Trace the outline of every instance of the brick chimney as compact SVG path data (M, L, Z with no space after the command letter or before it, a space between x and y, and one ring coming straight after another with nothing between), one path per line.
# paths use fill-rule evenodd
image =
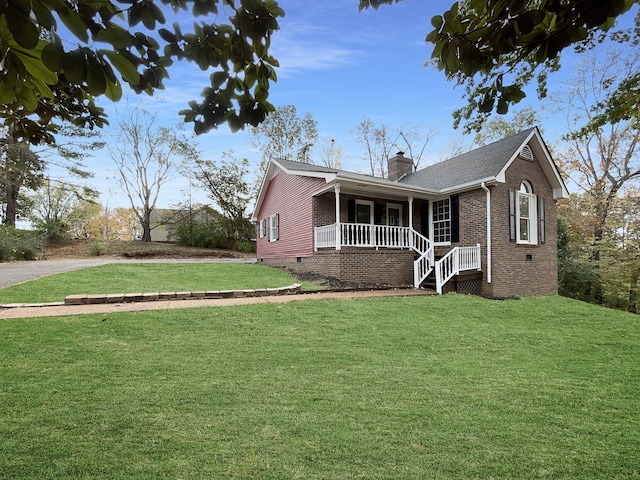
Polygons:
M409 174L413 172L413 163L412 159L404 157L404 152L399 151L395 156L388 159L388 179L392 181L396 181L405 175Z

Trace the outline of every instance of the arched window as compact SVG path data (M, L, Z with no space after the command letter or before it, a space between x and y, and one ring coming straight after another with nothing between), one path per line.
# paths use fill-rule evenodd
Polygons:
M517 229L517 243L528 244L537 244L537 219L536 198L531 185L528 181L523 181L517 193L517 209L516 213L517 219L516 223Z

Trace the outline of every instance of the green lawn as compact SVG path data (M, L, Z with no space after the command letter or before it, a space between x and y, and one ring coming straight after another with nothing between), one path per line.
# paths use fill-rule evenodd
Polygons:
M508 479L521 478L629 479L640 477L640 317L557 297L501 301L454 295L435 297L391 298L350 301L310 301L279 304L11 320L0 321L0 478L293 479Z
M74 294L141 293L149 292L202 291L215 290L273 288L302 283L304 289L319 289L319 286L306 282L301 282L283 270L255 264L221 263L152 263L122 264L114 263L50 276L15 286L0 289L0 303L29 303L62 301L66 296Z

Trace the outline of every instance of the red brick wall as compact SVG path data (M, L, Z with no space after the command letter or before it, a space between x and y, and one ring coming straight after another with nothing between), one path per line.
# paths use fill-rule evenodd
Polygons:
M553 197L553 192L539 164L518 158L512 164L506 173L506 183L491 188L492 216L492 251L493 259L492 284L483 283L483 294L498 297L507 297L527 295L557 295L557 224L556 203ZM520 245L510 241L509 228L509 190L518 190L523 179L531 184L536 195L545 199L545 220L546 240L544 244L530 245Z
M321 250L311 257L294 257L273 259L267 258L263 259L262 263L285 268L295 273L312 273L324 278L335 278L348 283L359 285L376 285L409 286L413 285L413 267L414 253L409 250L397 250L385 249L377 250L350 248L338 251L334 250Z
M264 238L259 238L259 230L256 235L257 241L256 250L257 258L299 257L313 255L313 241L314 237L313 224L313 194L325 186L325 179L298 176L279 172L271 180L260 210L257 215L258 223L273 214L279 214L279 240L274 242L268 242L268 232Z

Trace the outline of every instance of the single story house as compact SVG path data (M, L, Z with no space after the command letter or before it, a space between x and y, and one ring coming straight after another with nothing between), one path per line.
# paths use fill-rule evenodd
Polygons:
M414 172L413 161L400 153L389 159L387 179L283 159L271 159L258 195L253 218L257 228L256 247L258 262L286 268L296 273L308 273L360 285L377 284L420 287L430 284L439 292L452 291L502 298L524 295L551 295L557 293L557 233L556 200L569 197L566 187L537 126L515 135Z

